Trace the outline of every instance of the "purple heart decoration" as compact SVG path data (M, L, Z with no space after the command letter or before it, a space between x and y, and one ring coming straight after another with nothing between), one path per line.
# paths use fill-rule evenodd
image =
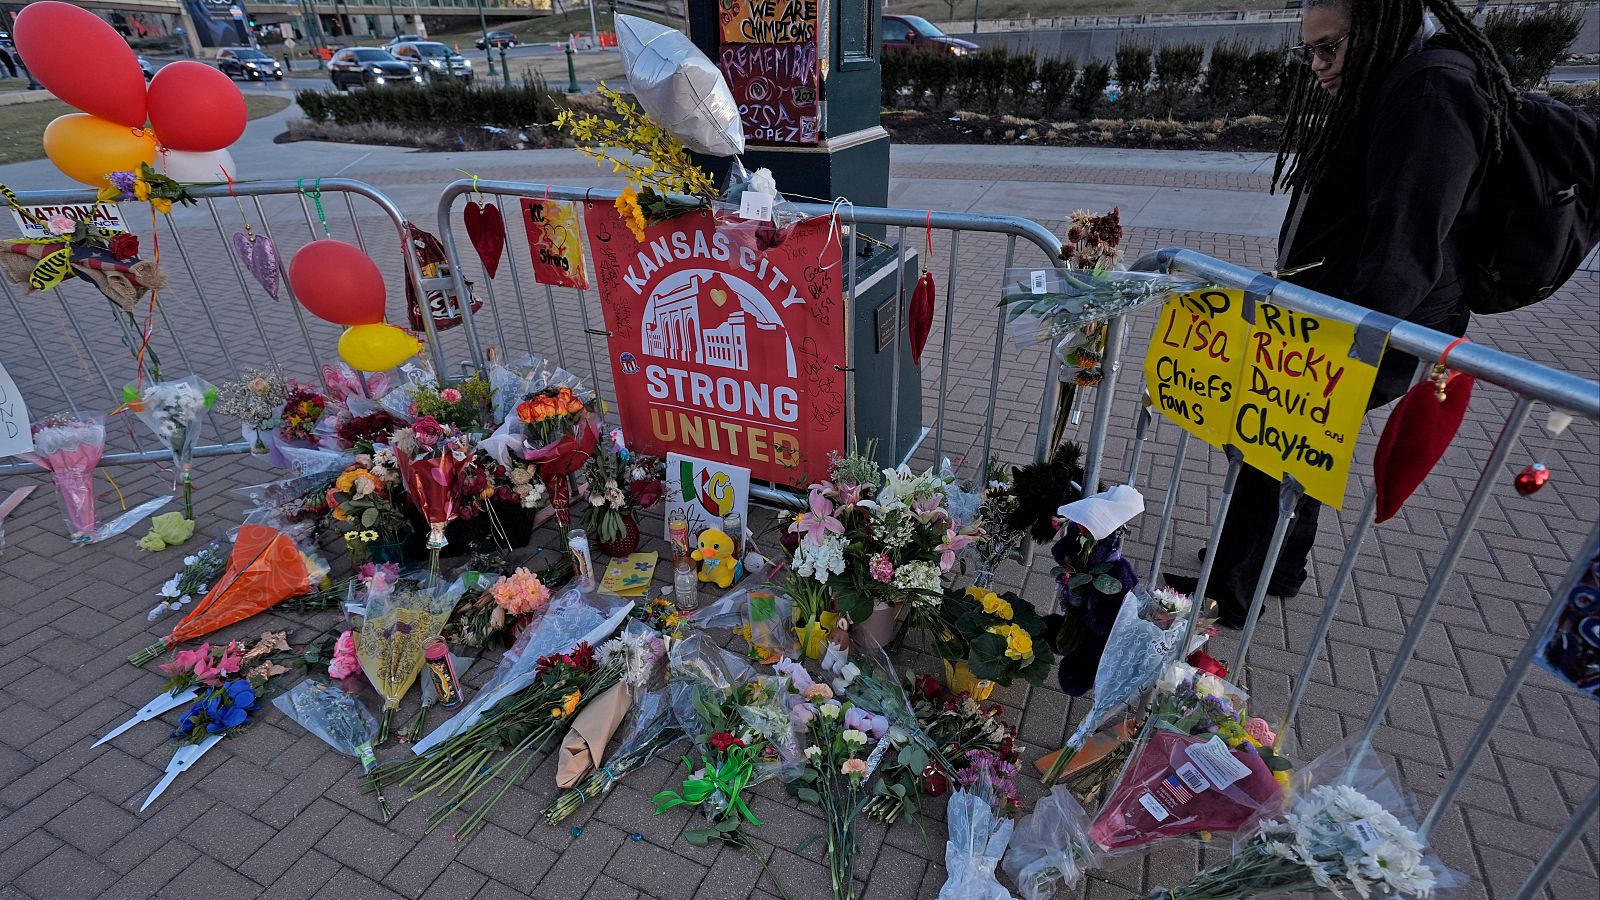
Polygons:
M247 269L272 299L278 300L280 277L280 261L276 248L269 237L236 230L231 237L236 254Z

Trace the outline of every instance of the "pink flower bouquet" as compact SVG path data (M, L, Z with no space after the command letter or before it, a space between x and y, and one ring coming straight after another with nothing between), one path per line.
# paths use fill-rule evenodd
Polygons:
M49 471L61 497L72 540L75 544L93 541L96 522L95 494L93 488L93 473L103 453L105 440L103 418L96 416L85 419L65 415L47 416L33 425L34 450L23 457Z

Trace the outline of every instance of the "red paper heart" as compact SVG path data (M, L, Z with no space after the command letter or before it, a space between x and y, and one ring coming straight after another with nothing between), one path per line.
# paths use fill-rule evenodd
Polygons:
M464 208L463 218L467 233L490 279L494 278L505 247L505 229L502 215L497 206L491 203L469 203Z
M1400 401L1386 423L1373 462L1377 496L1375 522L1382 522L1393 517L1435 466L1458 431L1469 403L1475 378L1457 373L1446 385L1446 398L1441 402L1436 395L1436 384L1425 380L1414 385Z
M936 287L931 273L924 270L918 279L909 303L907 315L907 324L910 341L910 347L914 363L920 366L920 358L931 330L934 308Z

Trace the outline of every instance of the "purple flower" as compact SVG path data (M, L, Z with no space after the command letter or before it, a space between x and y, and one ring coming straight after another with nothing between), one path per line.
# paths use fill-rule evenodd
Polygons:
M810 723L818 714L817 708L809 702L802 702L792 705L789 709L789 718L796 731L803 732L808 728Z
M855 729L866 733L875 739L880 738L887 733L889 725L885 717L857 707L853 707L845 713L844 724L846 729Z
M125 200L132 200L136 178L135 174L130 171L118 171L108 174L108 180L112 186L123 192Z
M794 690L802 694L811 688L814 684L813 679L801 664L792 660L784 659L773 666L775 672L782 676L787 677Z

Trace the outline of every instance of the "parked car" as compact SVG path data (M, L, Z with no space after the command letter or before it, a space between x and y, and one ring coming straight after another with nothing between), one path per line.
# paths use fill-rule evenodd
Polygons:
M232 78L242 78L246 80L258 79L264 81L269 78L283 80L282 63L256 48L224 48L218 52L217 65L220 71Z
M948 35L920 16L887 15L881 18L882 49L886 53L906 54L915 51L926 51L955 56L965 56L981 49L975 43Z
M443 43L418 41L405 43L392 47L390 51L396 58L408 63L424 77L424 81L456 79L470 82L473 76L472 66L467 59Z
M329 73L333 86L340 91L347 91L351 86L365 87L422 82L423 76L408 63L397 59L387 51L377 48L344 48L335 53L329 63Z
M145 81L148 82L152 80L156 71L153 66L148 60L141 56L137 56L136 59L143 75Z
M509 49L518 46L519 42L513 33L505 31L492 31L487 33L487 44L498 49ZM475 40L475 45L478 50L484 50L486 46L485 37L481 36Z

